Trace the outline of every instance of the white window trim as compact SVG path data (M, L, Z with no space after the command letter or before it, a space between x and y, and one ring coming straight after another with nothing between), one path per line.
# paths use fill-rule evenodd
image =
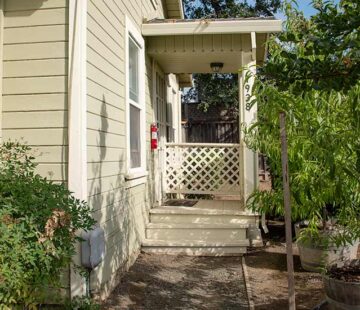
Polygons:
M68 188L73 194L77 198L81 200L87 200L88 193L87 190L87 102L87 6L87 0L69 0L69 47L68 52L69 56L68 67L68 107L69 111L68 116L68 139L69 143L68 160ZM71 298L86 295L86 284L82 276L77 273L72 263L70 270L70 294ZM82 262L80 252L77 247L77 252L72 259L77 266Z
M126 78L125 79L126 119L126 140L127 158L126 162L128 179L133 175L137 175L146 172L146 114L145 107L146 109L145 92L145 43L141 33L130 19L126 15L125 44L125 74ZM140 135L141 157L141 166L136 168L130 168L130 130L131 132L130 123L130 104L131 104L140 109ZM134 103L130 98L129 93L129 69L128 65L129 55L129 41L130 35L134 39L140 48L139 53L139 104Z
M155 10L156 8L157 10L158 2L157 0L156 0L150 0Z

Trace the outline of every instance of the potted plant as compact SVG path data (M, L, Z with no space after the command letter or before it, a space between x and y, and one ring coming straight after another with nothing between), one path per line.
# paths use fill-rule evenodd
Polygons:
M323 278L324 287L328 304L332 310L360 309L360 259L347 261L343 264L335 264L327 268Z
M315 237L310 235L308 229L308 221L302 221L295 224L295 234L302 268L308 271L315 272L322 272L326 266L330 265L336 262L347 260L357 259L357 252L359 244L358 240L349 243L343 244L336 243L335 239L340 236L342 227L337 225L336 222L331 221L327 221L318 225L317 230L319 231L318 236Z

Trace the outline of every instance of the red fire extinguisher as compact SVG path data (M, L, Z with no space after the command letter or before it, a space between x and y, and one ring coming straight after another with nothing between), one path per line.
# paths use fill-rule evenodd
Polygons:
M151 127L151 150L156 150L158 146L158 131L157 126L156 124L152 124Z

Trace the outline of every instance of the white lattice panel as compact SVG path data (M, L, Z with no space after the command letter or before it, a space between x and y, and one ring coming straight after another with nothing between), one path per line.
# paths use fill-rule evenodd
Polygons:
M166 147L166 193L193 194L221 194L228 195L239 194L241 190L240 163L240 144L175 144L169 143Z

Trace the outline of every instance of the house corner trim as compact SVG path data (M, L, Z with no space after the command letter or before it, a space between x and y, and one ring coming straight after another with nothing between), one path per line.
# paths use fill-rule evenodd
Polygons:
M87 200L87 124L86 120L87 116L87 74L86 70L87 64L86 54L87 50L87 44L86 40L87 34L87 0L69 0L69 39L68 59L69 63L68 68L68 145L69 149L68 154L68 188L78 200ZM84 279L76 272L73 265L70 266L70 297L83 296L86 292L86 287ZM73 257L74 264L80 265L81 260L81 255L80 244L77 244L77 254Z
M86 49L87 44L86 40L87 32L87 0L69 0L69 48L68 87L68 129L69 147L68 170L68 189L73 192L76 198L83 200L87 200L87 156L86 125L87 97Z

